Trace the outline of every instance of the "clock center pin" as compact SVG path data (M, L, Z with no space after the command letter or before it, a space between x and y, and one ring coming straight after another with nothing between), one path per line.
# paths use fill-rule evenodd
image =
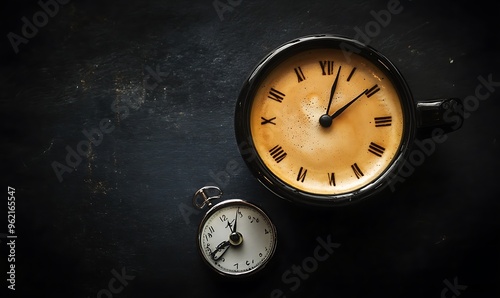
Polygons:
M325 114L320 117L319 122L322 127L327 128L331 126L332 122L332 117L329 115Z
M230 244L234 246L239 246L243 241L243 237L240 232L235 232L230 234L229 239Z

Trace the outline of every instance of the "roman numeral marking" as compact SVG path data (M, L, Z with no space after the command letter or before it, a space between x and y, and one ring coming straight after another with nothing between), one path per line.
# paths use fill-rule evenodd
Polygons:
M331 186L336 186L335 178L335 174L333 172L331 173L327 173L328 175L328 179L330 187Z
M356 67L354 67L347 78L347 82L349 82L351 79L353 75L356 70Z
M270 124L277 125L275 124L277 123L273 122L276 118L277 117L273 117L269 119L267 119L263 117L260 118L264 121L261 122L261 125Z
M380 127L391 126L392 120L392 116L385 116L383 117L375 117L374 119L375 123L375 127Z
M297 179L295 180L299 181L304 182L307 172L307 169L305 169L302 167L301 167L297 176Z
M281 146L277 145L270 150L269 150L271 157L278 163L282 161L287 155L287 153L283 150Z
M379 91L381 89L377 86L379 85L374 85L373 87L369 89L366 93L366 96L369 98L370 97Z
M322 75L332 75L334 71L333 69L334 65L334 61L319 61L319 63L321 67L322 71Z
M363 172L362 172L357 164L358 163L354 163L351 167L353 171L358 179L363 176L364 176Z
M306 79L305 76L302 71L300 67L296 67L298 68L294 68L295 74L296 72L297 78L299 83Z
M269 93L268 98L269 98L278 102L281 103L286 95L283 93L273 88L272 87Z
M369 152L372 153L377 156L381 157L385 150L385 148L375 143L371 142L368 149Z

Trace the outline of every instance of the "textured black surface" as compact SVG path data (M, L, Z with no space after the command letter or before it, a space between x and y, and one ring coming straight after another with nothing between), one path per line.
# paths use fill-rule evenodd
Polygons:
M385 9L389 1L229 1L236 5L219 17L211 1L148 1L132 3L124 1L100 1L94 4L69 1L15 54L7 36L11 32L21 35L22 17L30 18L41 9L35 1L2 4L1 93L2 133L2 189L16 188L16 293L7 289L6 276L1 278L2 291L22 297L109 297L113 271L133 276L113 297L214 297L226 294L241 297L267 297L277 288L289 297L453 297L447 283L463 285L459 297L494 297L500 295L498 170L500 165L498 120L500 86L493 87L488 98L477 102L470 98L468 117L461 130L449 135L395 191L344 209L322 210L295 206L272 195L252 177L238 151L233 128L234 105L243 82L255 64L274 48L287 41L307 34L326 33L355 37L375 17L369 12ZM474 96L481 77L500 83L499 24L491 15L499 11L497 4L445 2L427 4L401 0L402 10L368 42L394 62L406 78L416 99ZM224 197L250 200L265 209L278 227L278 252L264 273L252 280L230 281L218 278L205 266L196 249L196 230L203 213L192 213L190 197L201 185L218 184L226 192ZM72 160L74 169L58 178L52 167L54 161L65 165L67 154L87 138L82 131L92 132L102 123L110 131L79 160ZM301 278L287 271L304 264L311 267L318 237L341 244L327 259ZM8 267L6 240L1 238L0 270L5 273ZM0 233L7 233L7 199L1 205Z

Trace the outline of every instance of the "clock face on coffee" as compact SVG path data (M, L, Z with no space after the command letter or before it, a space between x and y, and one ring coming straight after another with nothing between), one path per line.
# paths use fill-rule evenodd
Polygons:
M257 158L246 162L259 180L272 191L284 198L314 204L330 204L371 195L384 183L384 178L395 166L405 152L412 134L413 125L412 98L404 81L393 65L384 57L372 49L349 39L329 36L306 38L283 45L263 60L252 73L241 93L237 105L235 122L237 139L248 140ZM346 52L345 44L356 50Z
M299 53L282 62L261 81L253 98L250 110L250 131L257 152L265 166L285 183L298 190L320 194L340 194L354 191L371 182L383 173L390 164L399 149L403 132L403 112L399 97L393 85L383 72L369 61L360 56L351 56L348 62L340 49L316 49Z

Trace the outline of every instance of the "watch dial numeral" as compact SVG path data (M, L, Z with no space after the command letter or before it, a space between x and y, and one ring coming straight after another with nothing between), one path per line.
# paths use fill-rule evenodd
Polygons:
M274 160L278 163L282 161L287 155L287 153L283 150L281 146L277 145L276 146L269 150L269 152Z
M306 177L307 171L308 170L301 167L298 173L297 178L296 180L301 182L305 182L304 181Z
M298 81L299 83L305 80L306 78L304 74L301 69L301 67L296 67L298 68L294 68L295 73L297 76Z
M335 174L332 172L333 173L328 173L328 177L329 185L332 186L336 186L335 178Z
M368 90L366 93L366 96L369 98L370 97L379 91L380 89L377 84L375 85L369 89Z
M261 117L262 120L261 125L269 124L276 125L276 124L277 123L273 122L276 118L277 117L273 117L269 119L267 119L263 117Z
M369 152L372 153L377 156L381 157L385 150L385 148L375 143L371 142L368 149Z
M273 88L270 89L268 97L269 98L278 102L281 103L286 95L283 93Z
M383 117L375 117L374 119L375 123L375 127L380 127L391 126L392 120L392 116L385 116Z
M259 218L257 218L254 216L248 215L248 220L249 218L251 224L252 223L254 222L259 223Z
M350 73L347 78L347 82L349 82L351 79L353 75L356 70L356 67L354 67Z
M364 176L363 172L361 170L357 164L358 163L354 163L351 167L354 173L359 180L360 178L360 177Z
M333 67L334 69L334 61L319 61L319 63L321 67L322 71L322 75L332 75L334 72Z
M203 235L203 236L205 240L206 241L208 242L211 237L212 239L213 235L212 233L214 232L209 232Z

